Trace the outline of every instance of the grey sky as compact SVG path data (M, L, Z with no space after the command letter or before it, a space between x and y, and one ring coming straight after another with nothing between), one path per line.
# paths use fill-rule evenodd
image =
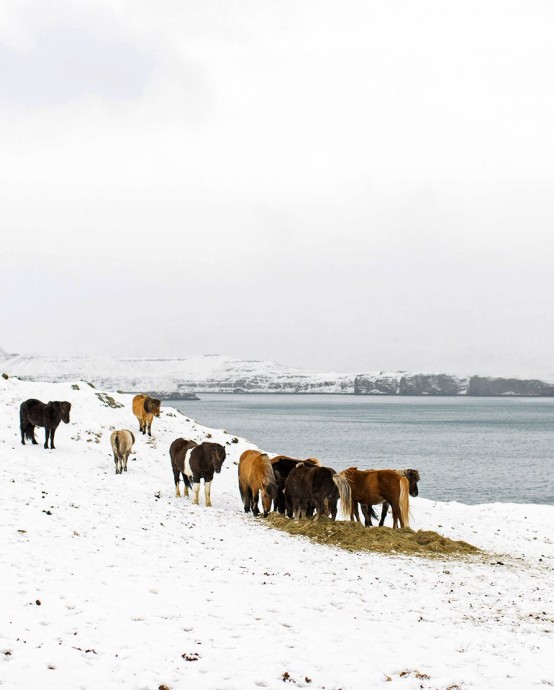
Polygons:
M533 375L553 374L554 145L553 6L545 2L316 1L267 3L254 0L170 2L108 0L0 2L0 200L2 291L0 345L9 351L141 355L183 355L218 352L246 358L275 359L291 365L332 370L410 369Z

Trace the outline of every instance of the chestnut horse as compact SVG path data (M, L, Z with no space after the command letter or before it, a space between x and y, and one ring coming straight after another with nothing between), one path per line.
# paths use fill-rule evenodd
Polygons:
M267 517L271 509L272 501L276 499L278 490L272 465L267 455L257 450L246 450L241 455L238 468L239 489L246 514L251 511L256 517L259 513L258 500L261 492L263 512L264 517Z
M409 526L409 480L394 470L358 470L355 466L340 472L349 482L352 492L352 499L353 505L358 502L364 505L373 505L385 502L390 503L393 513L393 528L397 528L399 522L401 528ZM366 517L366 526L371 526ZM352 509L351 520L355 513Z
M287 513L288 517L298 519L306 517L311 503L315 506L317 520L323 515L329 515L334 521L337 514L337 503L340 496L342 513L348 517L352 511L352 501L350 483L332 468L304 464L300 462L289 474L285 484L285 494Z
M411 497L418 497L418 483L420 479L419 471L415 469L400 469L395 471L407 478L409 482L409 493ZM372 526L371 517L377 519L377 516L371 505L360 504L360 506L366 522L366 526ZM389 507L389 502L384 501L382 505L381 516L379 522L379 526L383 526ZM355 513L356 519L360 519L355 508Z
M310 466L320 466L321 464L319 460L315 458L310 458L305 460L295 459L283 455L279 455L271 459L272 468L274 473L277 486L277 495L274 500L274 510L284 514L286 505L284 492L286 480L291 471L300 462Z
M138 418L140 432L152 436L151 431L152 421L154 416L159 417L161 401L158 399L152 398L144 394L138 394L133 398L132 405L133 414Z
M70 422L70 417L71 403L66 401L50 401L46 404L36 399L29 399L20 404L20 421L21 443L25 446L25 439L29 440L33 444L37 444L34 433L34 426L40 426L45 428L45 439L44 448L48 450L48 444L50 440L50 448L54 450L54 436L57 428L62 420L66 424Z

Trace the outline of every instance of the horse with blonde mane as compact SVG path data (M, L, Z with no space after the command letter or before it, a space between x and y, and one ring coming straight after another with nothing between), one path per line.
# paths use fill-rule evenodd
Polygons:
M267 517L271 509L272 501L277 497L277 487L271 462L266 454L256 450L246 450L241 455L238 468L239 489L246 514L251 511L256 517L260 511L258 506L259 496L261 492L263 512L264 517Z
M146 395L147 394L139 394L133 397L132 406L133 414L138 418L140 432L152 436L151 431L152 422L154 416L159 417L161 401Z
M409 526L409 491L410 485L408 479L395 470L359 470L355 467L351 467L339 473L347 479L351 489L353 507L358 502L364 506L379 504L386 502L390 504L393 514L393 528L397 528L399 523L401 528ZM354 508L352 508L350 517L354 520ZM370 526L371 522L366 518L365 526Z

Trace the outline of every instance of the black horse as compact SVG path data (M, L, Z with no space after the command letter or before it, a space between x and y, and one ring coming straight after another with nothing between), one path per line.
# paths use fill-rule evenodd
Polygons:
M37 444L34 433L34 426L45 427L45 441L44 448L48 450L48 441L50 437L50 448L54 449L54 438L55 432L61 421L67 424L70 420L70 415L71 403L64 401L51 401L46 404L36 399L28 399L20 405L20 420L21 442L25 446L25 439L30 440L33 444Z

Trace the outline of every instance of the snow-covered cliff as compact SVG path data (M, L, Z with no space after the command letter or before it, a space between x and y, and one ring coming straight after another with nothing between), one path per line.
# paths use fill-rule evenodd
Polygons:
M333 393L367 395L461 395L480 396L495 395L554 396L554 384L534 379L504 378L476 376L460 376L442 373L419 373L374 371L369 373L317 372L288 367L272 361L242 360L222 355L207 355L178 358L132 358L29 355L11 355L0 349L0 363L3 372L20 378L52 382L63 382L81 379L89 381L100 388L130 392L155 392L166 398L183 396L188 393Z

